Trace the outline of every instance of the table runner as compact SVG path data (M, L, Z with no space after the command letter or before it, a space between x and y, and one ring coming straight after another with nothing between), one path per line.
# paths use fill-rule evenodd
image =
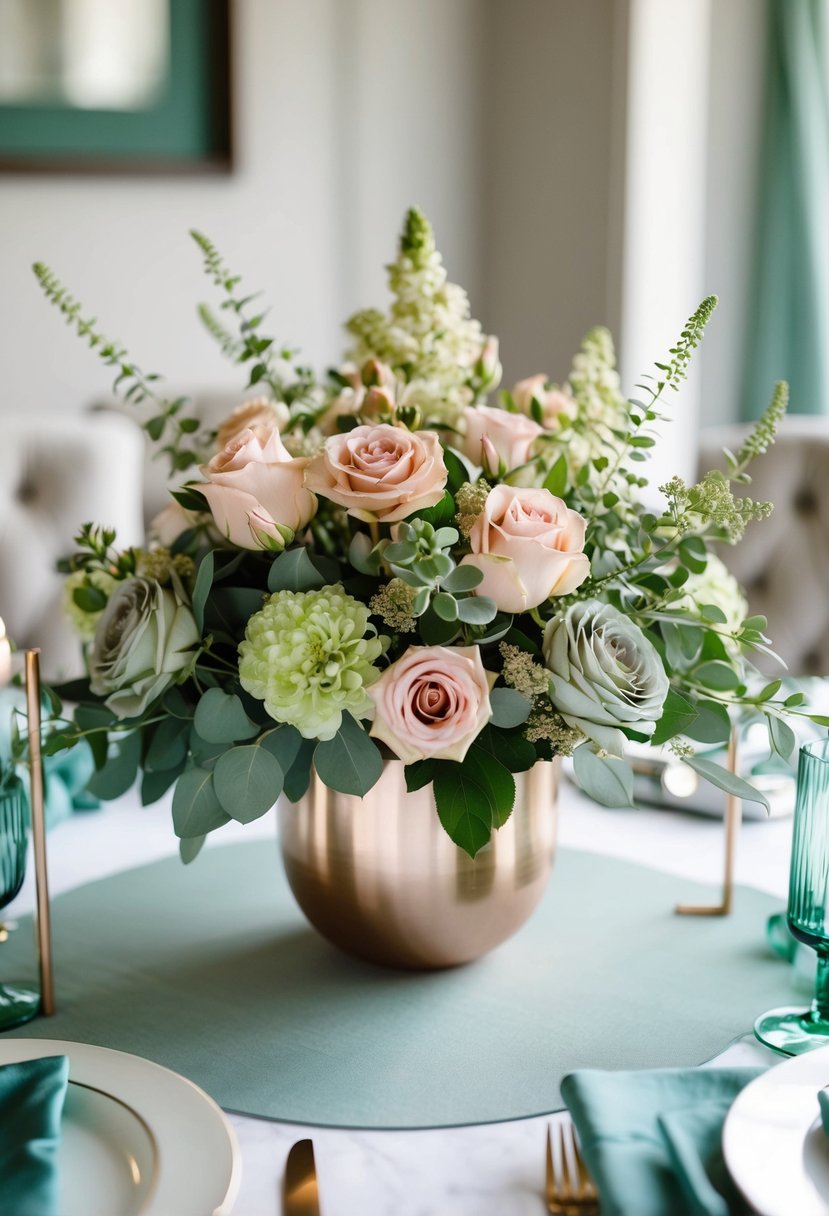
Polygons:
M547 894L533 917L513 939L476 964L438 973L405 973L380 969L342 955L310 929L292 900L274 844L260 841L208 848L186 869L176 857L115 875L59 896L53 905L58 1014L7 1033L84 1041L136 1053L169 1067L197 1082L226 1109L269 1118L330 1126L409 1128L503 1121L549 1111L560 1105L559 1082L566 1072L579 1067L628 1068L701 1064L750 1027L757 1012L791 1001L794 977L764 948L763 927L780 900L750 888L738 888L731 918L678 918L671 913L676 900L710 902L708 888L645 867L589 853L561 849ZM0 979L20 979L31 961L31 935L23 926L0 951Z

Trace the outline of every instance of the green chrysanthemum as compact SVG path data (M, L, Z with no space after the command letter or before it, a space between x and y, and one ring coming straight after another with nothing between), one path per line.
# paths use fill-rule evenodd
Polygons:
M262 609L251 617L239 649L241 687L264 703L268 714L278 721L294 725L306 739L331 739L339 728L345 710L358 719L374 707L365 689L381 674L373 665L382 652L382 644L373 625L369 624L367 607L345 593L339 584L308 592L279 591L271 596Z

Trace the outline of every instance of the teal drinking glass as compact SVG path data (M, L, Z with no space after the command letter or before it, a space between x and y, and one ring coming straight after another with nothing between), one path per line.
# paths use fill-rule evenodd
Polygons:
M29 817L28 801L23 783L16 776L0 786L0 911L12 901L19 892L25 878L28 843ZM40 994L36 987L21 984L0 984L0 1032L35 1018L40 1009ZM0 923L0 942L7 936L7 931ZM0 949L0 966L2 963L2 953Z
M794 937L817 953L816 992L810 1010L787 1007L773 1010L758 1018L754 1028L757 1039L782 1054L797 1055L819 1047L829 1046L829 739L821 739L800 748L787 915L787 923Z

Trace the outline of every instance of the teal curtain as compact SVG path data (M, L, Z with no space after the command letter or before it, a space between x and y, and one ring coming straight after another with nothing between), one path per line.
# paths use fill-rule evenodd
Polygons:
M744 419L755 419L763 410L776 380L785 379L790 383L792 412L829 415L829 88L826 54L827 0L770 0L764 135L752 296L742 410Z

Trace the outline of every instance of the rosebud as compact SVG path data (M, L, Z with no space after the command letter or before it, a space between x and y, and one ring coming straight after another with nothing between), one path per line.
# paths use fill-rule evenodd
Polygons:
M361 417L376 422L394 420L396 408L394 400L388 389L373 387L368 389L359 411Z
M489 435L485 433L481 440L481 466L485 475L494 479L500 477L505 470L496 448Z
M490 335L486 339L474 368L474 374L482 390L493 388L501 381L502 368L498 358L499 350L498 338Z

